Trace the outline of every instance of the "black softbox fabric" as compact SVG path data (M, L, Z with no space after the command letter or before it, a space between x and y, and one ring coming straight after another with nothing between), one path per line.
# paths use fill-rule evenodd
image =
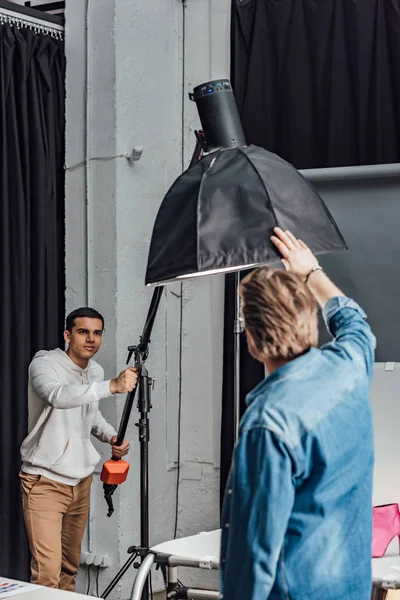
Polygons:
M19 478L20 460L20 445L27 432L27 391L28 365L34 353L40 349L51 349L62 343L65 289L64 272L64 83L65 63L63 42L46 35L37 35L32 30L1 24L0 29L0 244L0 272L1 290L0 313L0 387L1 391L0 414L0 575L22 580L29 580L29 551L22 514L22 504Z
M184 275L277 262L281 258L270 239L274 226L289 229L316 253L334 252L345 249L346 245L323 201L314 189L294 167L276 155L256 146L220 150L205 157L179 177L164 198L156 219L151 242L145 284L164 282Z

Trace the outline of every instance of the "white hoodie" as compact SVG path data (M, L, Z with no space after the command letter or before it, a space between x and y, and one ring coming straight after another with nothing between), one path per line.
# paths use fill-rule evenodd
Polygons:
M73 486L92 473L100 458L99 454L91 443L90 434L105 442L109 442L116 433L113 427L106 422L98 408L100 399L113 396L110 392L110 381L104 381L104 372L101 365L90 359L87 369L82 369L77 365L60 349L49 351L41 351L36 354L29 367L28 404L28 435L21 445L22 470L29 474L41 474L50 479Z

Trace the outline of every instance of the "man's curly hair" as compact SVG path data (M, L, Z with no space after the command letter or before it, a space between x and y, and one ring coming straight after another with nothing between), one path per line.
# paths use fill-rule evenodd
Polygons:
M316 347L318 343L318 333L317 304L310 290L300 277L296 274L269 267L260 267L252 272L243 279L240 285L241 309L245 327L251 334L258 354L257 359L262 361L264 357L270 360L291 360L303 354L312 347Z

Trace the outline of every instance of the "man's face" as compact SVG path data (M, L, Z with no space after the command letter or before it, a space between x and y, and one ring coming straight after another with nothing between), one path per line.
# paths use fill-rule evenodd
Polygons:
M64 333L64 339L69 345L69 354L82 359L91 359L98 351L102 341L102 321L99 319L84 317L75 318L75 324L72 329L71 334L67 329Z

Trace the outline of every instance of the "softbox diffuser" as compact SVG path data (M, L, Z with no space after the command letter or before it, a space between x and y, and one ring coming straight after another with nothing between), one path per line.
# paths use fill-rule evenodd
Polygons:
M290 230L298 238L302 239L315 254L330 253L346 249L346 244L333 219L322 199L308 181L291 165L276 155L256 146L245 146L218 150L207 155L178 178L164 197L155 222L151 241L145 280L146 285L161 284L178 279L239 270L280 261L280 256L270 240L275 226Z

